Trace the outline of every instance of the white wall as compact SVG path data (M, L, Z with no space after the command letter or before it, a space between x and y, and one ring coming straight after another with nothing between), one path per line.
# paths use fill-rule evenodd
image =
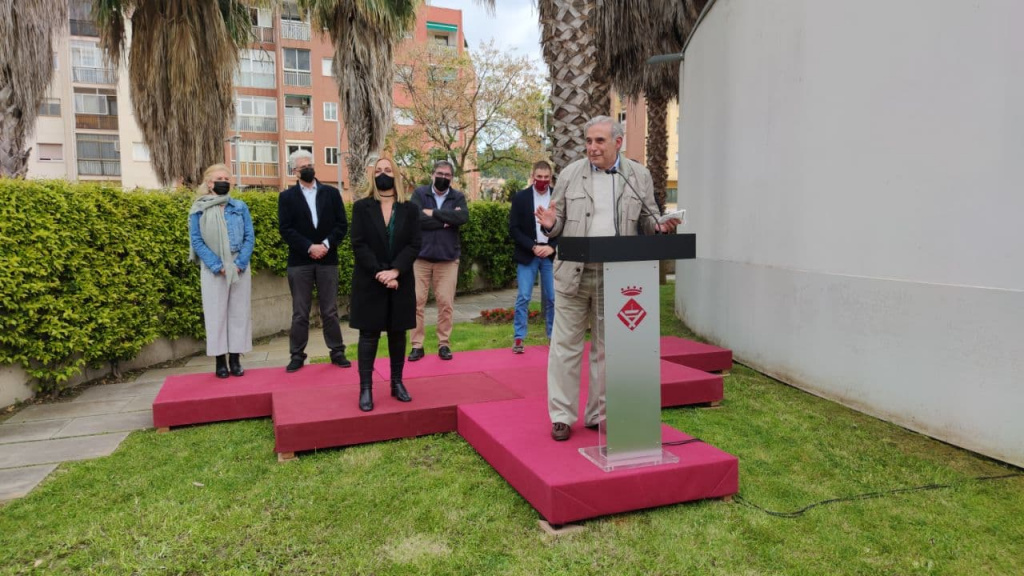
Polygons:
M686 231L698 234L698 260L678 263L676 306L683 319L698 332L734 350L738 358L792 384L941 439L1024 466L1024 117L1024 36L1016 28L1024 19L1024 3L1017 0L953 1L719 0L693 37L683 70L680 131L680 207L688 209Z

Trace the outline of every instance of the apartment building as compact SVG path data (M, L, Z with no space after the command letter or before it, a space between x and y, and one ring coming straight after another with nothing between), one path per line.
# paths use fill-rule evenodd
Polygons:
M225 161L231 165L238 185L282 189L295 181L287 169L287 157L297 149L309 150L314 156L319 180L342 187L346 200L352 200L346 164L347 135L341 118L338 83L332 71L334 49L327 34L304 21L295 2L285 2L279 12L252 8L253 42L241 55L235 79L236 117L225 137ZM106 64L95 25L89 17L91 1L71 0L68 27L55 46L55 76L39 118L33 138L28 175L33 178L61 178L118 182L126 188L160 186L149 162L149 152L133 116L124 69L118 74ZM405 42L423 43L458 51L465 50L461 11L425 5L419 8L417 23ZM401 125L409 122L401 107L403 95L396 92L395 122Z

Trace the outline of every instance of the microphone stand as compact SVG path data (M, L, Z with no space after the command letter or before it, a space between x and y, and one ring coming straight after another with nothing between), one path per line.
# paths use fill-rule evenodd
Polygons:
M629 181L615 166L613 166L604 172L611 175L619 175L635 197L640 203L642 211L646 211L648 217L654 220L655 228L655 233L659 233L658 228L659 223L657 217L653 215L641 196L634 186Z

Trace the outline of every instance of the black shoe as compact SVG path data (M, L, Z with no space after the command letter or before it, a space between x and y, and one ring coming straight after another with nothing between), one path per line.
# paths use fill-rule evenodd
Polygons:
M286 367L286 372L291 373L296 372L304 366L305 362L305 358L292 358L288 365Z
M215 377L225 379L229 377L229 372L227 364L227 356L225 355L215 356L216 368L215 373Z
M338 356L332 359L332 364L340 367L347 368L351 367L351 363L346 357L342 355L343 356Z
M393 379L391 382L391 396L402 402L410 402L411 398L408 394L401 379Z
M452 360L453 356L452 352L448 346L441 346L439 349L439 357L443 360Z
M424 357L424 350L421 348L412 348L408 358L409 361L412 362L418 361Z
M593 423L595 424L590 424L583 426L587 429L594 430L598 430L599 426L599 423Z
M571 435L571 429L569 425L559 422L553 424L551 433L552 437L555 441L565 441L569 439Z
M361 386L359 400L359 406L360 410L365 412L372 411L374 407L372 395L372 386Z
M236 353L231 353L228 358L228 362L230 374L237 377L240 377L244 375L244 371L240 364L240 355Z

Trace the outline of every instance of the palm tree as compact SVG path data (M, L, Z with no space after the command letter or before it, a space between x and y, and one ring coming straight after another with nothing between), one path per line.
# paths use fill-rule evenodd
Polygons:
M0 0L0 177L24 177L27 171L27 162L30 150L25 147L26 140L33 132L40 104L52 79L54 62L53 39L67 20L68 0Z
M613 84L619 93L625 97L636 98L643 95L647 102L647 164L652 176L658 205L663 208L665 203L667 176L667 152L668 136L666 123L667 107L677 96L679 85L679 66L675 64L645 65L646 60L653 55L677 53L681 51L707 0L621 0L613 2L603 2L596 15L596 40L601 67L611 71Z
M585 153L585 139L582 126L593 116L609 114L610 110L610 83L603 66L599 65L598 49L595 40L595 23L593 17L597 4L597 0L537 0L542 37L542 52L550 74L552 114L552 159L557 172ZM606 0L604 4L617 3Z
M127 55L130 93L135 117L151 152L152 164L158 178L165 184L180 182L187 186L197 186L207 165L223 161L225 132L234 112L233 79L240 52L250 41L250 2L239 0L94 0L93 13L99 27L101 43L115 66ZM128 47L128 20L133 40Z
M326 29L335 47L333 70L339 86L339 98L343 112L349 148L346 158L350 181L355 186L363 179L365 165L382 149L392 121L395 47L415 24L418 0L299 0L299 8L311 13L314 26Z

